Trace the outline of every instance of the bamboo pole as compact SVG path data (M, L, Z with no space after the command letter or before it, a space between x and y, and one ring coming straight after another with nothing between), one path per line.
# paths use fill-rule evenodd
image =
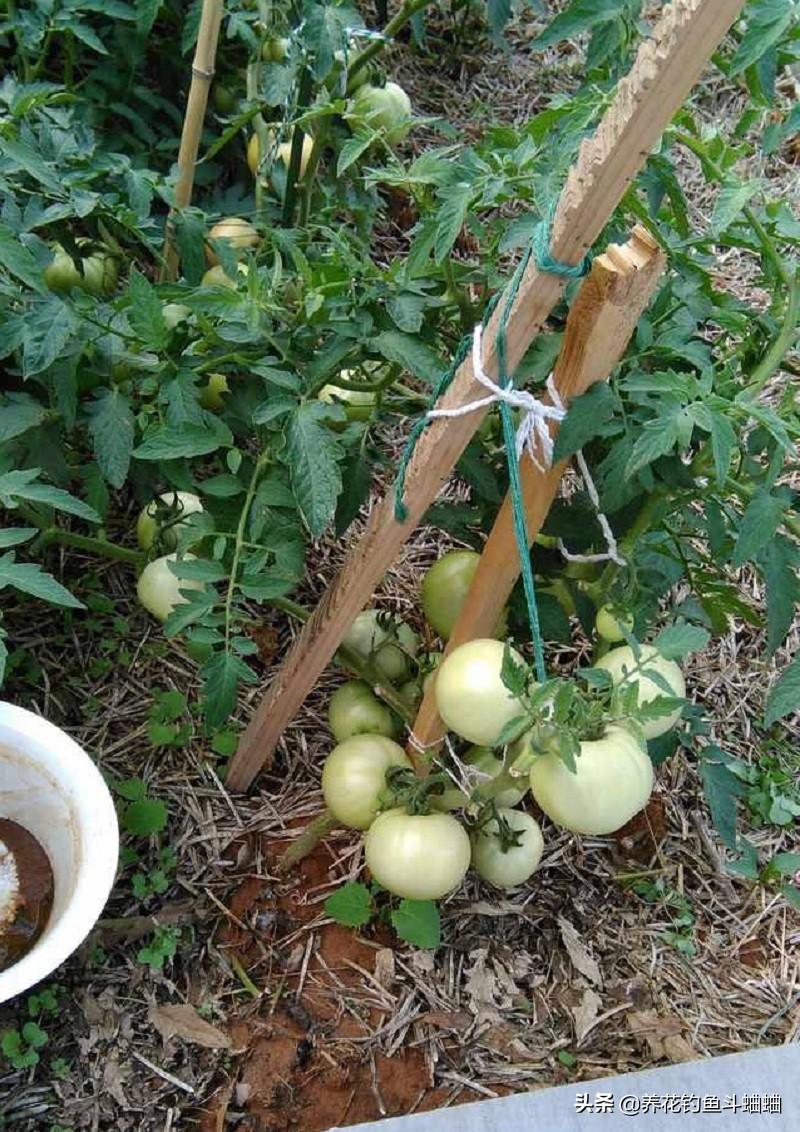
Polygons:
M565 405L599 381L606 380L623 355L638 321L654 293L665 264L664 254L646 230L637 226L626 245L612 245L594 260L590 274L584 280L569 312L561 352L553 374L555 388ZM514 532L511 499L507 494L486 543L466 599L445 650L445 655L467 640L491 636L520 572L519 555ZM552 504L569 461L561 461L544 470L538 469L525 454L519 463L529 545L533 543ZM418 746L434 747L446 733L435 706L433 682L431 682L420 706L413 730L416 747L409 744L408 753L413 762L419 761ZM554 437L558 426L551 426Z
M554 259L576 265L600 234L631 181L701 73L710 56L742 8L744 0L674 0L664 10L651 38L642 44L631 72L619 83L613 99L593 136L584 141L558 201L549 248ZM260 702L232 761L226 783L234 790L247 789L262 766L270 762L275 745L399 550L426 511L485 415L479 411L456 418L434 420L420 438L406 475L406 520L395 519L392 492L375 508L361 541L350 550L338 579L330 586ZM565 288L563 277L542 271L531 261L523 277L507 323L506 354L509 371L513 373ZM444 409L470 404L485 392L472 373L471 358L465 359L440 403ZM484 368L491 377L497 378L496 332L505 305L501 299L484 335Z
M168 216L165 228L164 263L160 276L161 280L173 281L177 276L179 258L175 240L176 214L191 203L195 170L210 87L214 72L218 37L223 13L223 0L204 0L192 68L192 77L184 120L177 163L178 175L175 187L175 203Z

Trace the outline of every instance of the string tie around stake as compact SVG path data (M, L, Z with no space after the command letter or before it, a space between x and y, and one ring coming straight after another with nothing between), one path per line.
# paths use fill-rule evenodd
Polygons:
M569 279L580 278L590 267L589 254L576 266L557 260L551 253L551 227L557 202L553 201L546 210L514 272L506 293L495 337L499 379L494 383L484 371L482 356L482 331L501 296L495 296L485 310L483 321L472 334L473 368L475 379L491 391L489 395L464 406L451 409L435 409L435 403L449 387L455 374L470 351L470 335L463 338L449 368L442 374L433 391L430 409L412 428L399 464L395 484L395 517L402 522L408 517L403 499L406 470L418 438L432 420L447 417L459 417L497 403L501 417L508 470L513 522L530 625L537 678L542 683L546 678L542 641L519 468L519 457L526 449L541 469L536 450L538 444L546 467L552 462L552 442L548 424L562 420L566 412L561 404L546 405L532 396L514 388L513 375L508 373L506 336L508 321L526 269L532 256L539 271ZM522 409L524 418L515 432L511 407Z

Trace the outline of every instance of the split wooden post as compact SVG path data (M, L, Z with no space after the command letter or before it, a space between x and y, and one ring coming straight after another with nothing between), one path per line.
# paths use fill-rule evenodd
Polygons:
M631 72L619 82L613 99L593 136L583 142L560 197L551 228L550 253L556 261L577 265L600 234L631 181L701 73L710 56L743 7L744 0L675 0L665 8L652 37L642 44ZM395 519L393 492L375 508L363 537L351 550L336 581L327 590L268 689L244 733L226 780L230 790L246 790L262 767L270 762L276 744L412 530L421 520L485 414L477 410L461 417L434 420L420 437L406 475L406 520ZM507 319L506 352L508 372L514 371L561 295L566 280L528 264ZM469 356L461 365L439 405L451 409L469 404L485 393L485 388L475 380ZM492 378L497 378L497 330L506 303L501 299L484 334L484 369Z
M223 0L204 0L192 68L192 76L185 114L177 163L178 175L175 187L175 204L168 216L165 228L164 261L160 279L172 281L177 277L178 255L175 240L176 212L188 206L191 201L195 171L210 87L214 72L218 37L223 13Z
M553 375L556 390L565 405L599 381L606 380L623 355L640 318L654 292L666 262L664 254L646 230L637 226L626 245L611 245L602 255L597 256L569 311L562 348ZM511 499L507 494L484 548L472 584L445 650L445 654L466 641L491 636L520 572L519 555L514 532ZM533 543L552 504L569 461L561 461L542 471L524 454L519 464L529 544ZM417 762L419 747L435 747L446 731L436 709L431 681L413 727L414 742L407 748L410 757ZM551 434L555 435L558 426L551 426Z

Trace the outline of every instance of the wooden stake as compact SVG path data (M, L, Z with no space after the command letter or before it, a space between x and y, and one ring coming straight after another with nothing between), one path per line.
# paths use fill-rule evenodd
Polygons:
M637 225L627 245L612 245L594 260L590 274L582 284L569 312L561 352L553 374L556 389L565 406L595 383L607 379L623 355L635 327L654 292L665 265L665 256L649 234ZM486 543L469 592L444 654L466 641L491 636L520 572L519 557L513 525L511 499L507 494ZM519 463L529 541L532 545L552 504L569 461L560 462L543 471L537 468L526 454ZM417 747L434 747L446 732L436 710L432 681L420 707L413 730L415 745L409 744L408 755L424 769Z
M192 70L192 77L186 109L178 158L178 175L175 188L175 206L170 211L165 228L164 261L160 277L162 281L176 279L179 259L175 241L176 213L191 203L195 170L210 86L213 79L218 38L223 11L223 0L204 0Z
M576 265L599 235L628 186L697 79L704 65L741 9L745 0L674 0L664 10L651 39L642 44L630 74L622 80L594 136L584 141L559 199L551 237L551 254L560 261ZM350 550L339 576L324 595L255 712L231 764L226 784L233 790L247 789L262 766L270 761L276 743L382 577L448 477L484 415L480 410L458 418L434 420L421 436L406 475L406 521L396 521L392 492L375 508L361 541ZM513 373L563 291L564 278L539 270L533 262L527 268L508 319L506 355L509 371ZM472 402L486 391L473 376L471 358L465 359L440 403L443 408L455 408ZM496 336L505 303L501 299L484 335L484 368L491 377L497 377Z

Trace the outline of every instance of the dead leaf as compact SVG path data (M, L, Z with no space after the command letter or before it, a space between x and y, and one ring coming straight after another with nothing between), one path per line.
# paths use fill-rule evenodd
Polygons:
M106 1060L103 1067L102 1086L103 1091L111 1096L120 1107L125 1110L129 1109L130 1105L124 1090L124 1084L130 1073L130 1067L121 1065L116 1055L111 1055Z
M378 983L385 988L390 988L394 982L396 976L394 951L390 948L381 948L377 953L375 961L374 972L375 977Z
M511 1025L507 1023L498 1023L483 1031L476 1039L476 1044L488 1049L512 1061L530 1061L533 1055L530 1050L521 1039L517 1030Z
M630 1011L626 1017L628 1026L635 1038L642 1044L646 1044L654 1058L665 1058L675 1063L693 1059L699 1056L683 1035L686 1026L681 1019L674 1015L659 1015L655 1011Z
M218 1028L202 1018L191 1004L174 1004L170 1005L152 1007L148 1013L149 1020L166 1041L173 1037L177 1037L184 1041L210 1049L228 1049L231 1045L229 1037Z
M602 1001L599 995L592 988L587 988L584 992L580 1003L571 1009L574 1020L576 1043L580 1044L595 1024Z
M573 925L563 917L558 917L558 922L563 942L573 966L591 982L597 986L602 987L602 974L597 963L583 944L577 931Z
M462 1011L449 1012L443 1011L429 1011L420 1015L417 1021L427 1023L439 1029L461 1031L467 1030L473 1021L472 1016L466 1012Z

